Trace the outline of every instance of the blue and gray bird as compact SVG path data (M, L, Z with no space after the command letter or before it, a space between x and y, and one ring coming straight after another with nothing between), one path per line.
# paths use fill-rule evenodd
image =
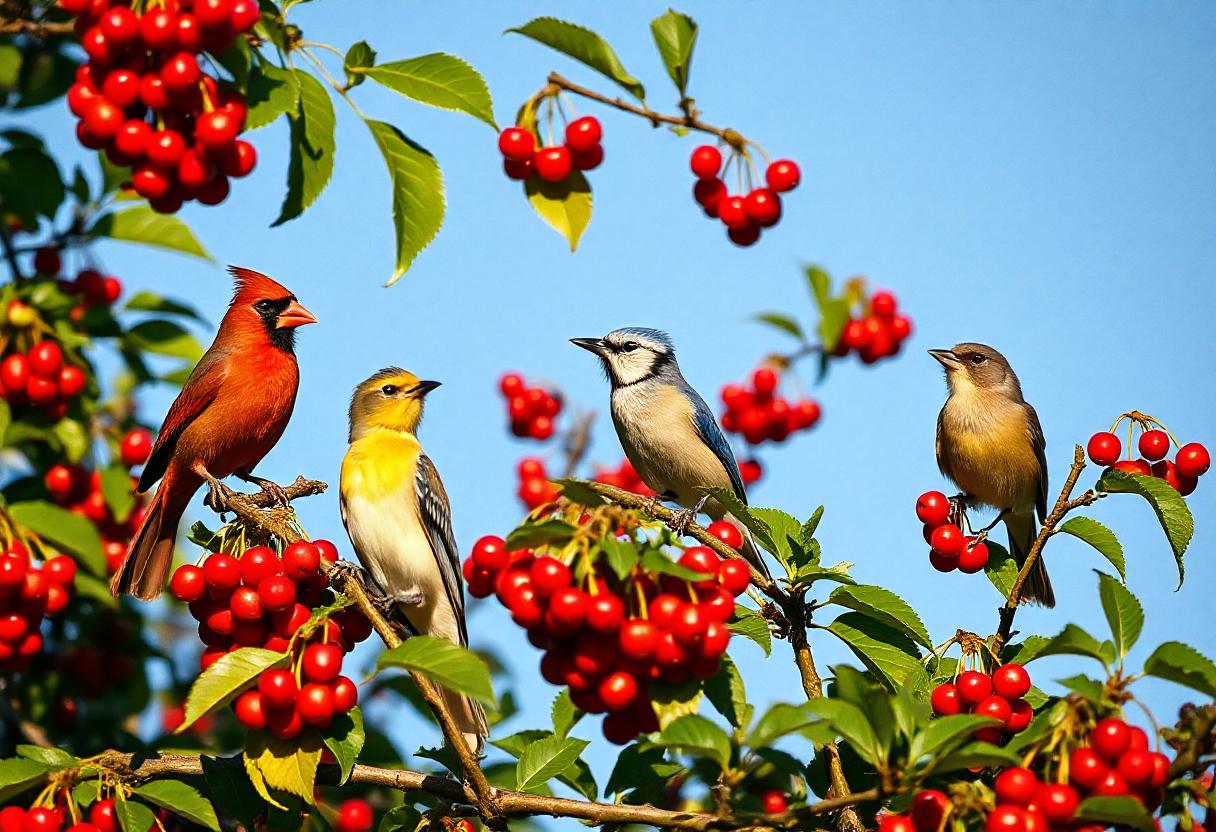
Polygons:
M735 457L707 404L684 378L676 361L673 342L666 333L649 328L621 328L601 338L574 338L570 342L598 355L611 384L611 415L625 454L644 482L663 499L674 501L688 510L687 519L700 509L714 519L725 519L740 529L745 541L743 554L767 578L770 572L745 529L716 499L706 499L702 488L727 487L746 505L746 493Z

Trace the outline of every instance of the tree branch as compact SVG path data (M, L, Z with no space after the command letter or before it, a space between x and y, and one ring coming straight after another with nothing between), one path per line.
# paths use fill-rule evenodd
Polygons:
M1014 618L1018 607L1022 600L1022 591L1030 572L1040 557L1046 542L1066 515L1075 508L1089 505L1097 501L1101 495L1091 489L1075 499L1070 498L1085 464L1085 456L1081 445L1075 445L1073 462L1063 487L1050 514L1046 518L1036 537L1016 578L1006 603L1000 609L1000 620L998 632L994 637L994 649L998 654L1011 637Z
M0 18L0 34L26 34L43 38L51 36L71 34L74 30L72 22L41 22L23 19Z

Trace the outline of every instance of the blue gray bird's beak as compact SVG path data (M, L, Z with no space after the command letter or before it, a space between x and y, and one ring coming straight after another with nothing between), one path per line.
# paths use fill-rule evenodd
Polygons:
M409 390L412 395L424 396L438 387L441 386L441 382L432 380L421 380Z
M947 371L961 366L961 362L957 355L952 351L948 349L931 349L927 352L936 359Z
M605 348L604 340L597 338L574 338L569 341L582 348L601 356L604 354Z

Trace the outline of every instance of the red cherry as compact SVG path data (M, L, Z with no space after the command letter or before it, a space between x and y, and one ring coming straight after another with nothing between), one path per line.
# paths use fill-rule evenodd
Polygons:
M745 209L750 221L761 227L771 227L779 221L781 214L781 206L780 199L773 190L766 188L758 188L751 191L745 199Z
M49 558L45 561L42 568L43 574L53 583L62 586L68 586L74 581L77 571L76 561L69 557L60 555Z
M218 205L226 199L230 191L228 179L221 174L198 187L195 192L195 197L202 205Z
M576 587L568 587L558 590L550 597L547 622L551 618L554 628L563 633L572 633L582 626L586 619L589 599L586 593Z
M89 822L95 825L102 832L120 832L120 828L114 800L107 798L94 803L89 809Z
M114 46L122 47L134 41L139 35L140 30L139 19L131 9L120 6L116 6L107 10L99 22L100 29Z
M297 592L296 585L290 578L280 575L266 577L257 585L257 594L262 608L268 612L279 612L294 607Z
M333 710L337 713L345 713L349 711L357 704L358 696L358 688L352 680L344 676L339 676L332 685Z
M1090 742L1095 751L1110 762L1116 761L1129 746L1131 739L1129 727L1124 721L1114 718L1108 717L1099 720L1090 735Z
M501 132L498 141L498 147L503 156L510 160L521 162L530 161L536 149L536 140L532 133L520 127L508 127Z
M148 141L152 134L152 129L146 122L136 119L130 119L124 123L114 138L114 149L131 159L138 159L144 156Z
M592 116L585 116L574 120L567 125L565 132L566 145L575 153L586 153L599 146L602 136L602 129L598 120Z
M959 566L960 555L949 555L936 549L931 549L929 555L929 560L934 569L940 572L946 573L951 571Z
M726 559L719 564L717 570L717 582L733 596L738 596L745 592L750 583L750 571L745 562L740 559Z
M743 537L738 528L728 521L719 520L713 522L708 526L707 531L710 535L720 540L727 545L739 550L743 545Z
M305 541L298 541L286 547L283 551L281 562L281 568L284 575L295 581L299 581L307 579L318 574L321 557L318 547L313 543Z
M1119 459L1121 452L1121 444L1119 440L1113 433L1107 432L1094 433L1087 445L1087 452L1090 459L1097 465L1106 466L1114 465Z
M732 242L741 247L747 247L755 243L760 237L761 231L758 226L751 225L741 228L728 228L727 236Z
M311 615L309 608L298 602L289 610L271 614L271 626L275 635L282 638L289 639L310 619Z
M172 595L180 601L187 603L199 600L205 594L206 584L203 569L193 565L186 564L178 567L171 578L169 588Z
M227 147L235 140L240 131L239 121L229 112L218 109L202 115L196 120L194 136L197 142L207 150L212 151Z
M624 622L625 608L620 598L608 592L603 592L591 598L588 606L587 623L592 629L605 633L610 633L618 631Z
M1039 790L1035 798L1035 805L1052 824L1059 824L1072 819L1080 803L1079 795L1074 788L1065 784L1052 783L1043 785Z
M1170 440L1167 434L1161 430L1147 430L1140 434L1138 442L1138 449L1142 457L1151 462L1155 462L1164 458L1170 449Z
M229 602L229 607L235 619L246 621L256 621L262 618L263 611L257 589L251 586L241 586L234 590Z
M1167 482L1172 487L1177 491L1182 492L1182 483L1177 474L1175 464L1167 460L1161 460L1151 464L1151 471L1152 475Z
M533 162L537 175L542 179L549 182L560 182L567 178L572 170L572 162L569 150L563 146L552 146L542 148L536 152L533 158Z
M235 588L240 581L241 568L237 559L223 553L216 553L211 555L205 560L202 568L208 588L218 592L226 592Z
M1152 788L1157 789L1163 788L1169 780L1170 760L1166 755L1159 753L1153 753L1153 774L1149 784Z
M139 22L140 36L146 46L151 49L158 50L166 50L175 44L178 21L175 13L165 8L145 10Z
M800 183L800 170L794 161L782 159L770 163L766 170L766 181L770 189L779 193L790 191Z
M690 159L690 166L693 172L699 179L706 180L716 178L722 166L722 154L717 148L710 145L701 145L694 150Z
M152 71L143 75L140 82L140 97L144 104L156 111L163 111L168 109L170 105L169 93L159 75Z
M976 543L974 537L968 536L965 540L965 547L958 557L958 569L967 574L973 574L983 570L989 560L990 554L986 543Z
M996 694L1010 701L1023 697L1028 693L1031 687L1031 679L1028 673L1022 665L1015 663L1007 663L996 669L992 675L992 685Z
M586 151L571 151L571 159L573 167L579 170L592 170L598 167L603 161L605 153L602 145L596 144Z
M718 209L722 200L728 196L728 190L722 179L713 178L698 179L693 190L694 199L705 211L707 215L714 218L718 218Z
M234 709L237 720L246 727L252 729L259 729L266 727L266 715L264 711L264 698L258 690L249 690L239 695L234 704Z
M132 177L132 186L139 195L151 200L165 197L172 186L172 181L164 172L150 165L142 165L135 168Z
M784 793L779 790L768 790L761 795L761 803L762 811L769 814L781 814L788 811L788 803Z
M1129 790L1126 783L1118 772L1113 770L1107 770L1104 778L1092 788L1092 794L1099 796L1119 796L1128 794Z
M888 319L893 318L897 309L897 301L893 293L885 290L881 290L875 292L870 299L870 305L871 313L879 318Z
M343 802L340 807L334 824L336 832L370 832L374 825L374 813L370 805L362 799L350 799Z
M323 644L315 643L309 645L304 652L301 666L303 675L305 679L312 682L325 683L331 682L340 674L343 653L342 649L334 644Z
M1210 456L1205 446L1201 443L1193 442L1182 446L1175 457L1175 465L1180 476L1187 478L1197 478L1206 473L1210 466Z
M1104 761L1091 747L1079 747L1072 751L1069 758L1069 778L1072 783L1086 790L1092 790L1106 778L1109 769Z
M626 709L634 703L639 693L639 687L633 675L624 671L617 671L606 676L599 682L598 693L608 711L620 711Z
M230 25L233 31L237 33L243 33L249 31L260 19L260 10L255 0L233 0Z
M914 796L910 814L913 825L919 832L937 832L941 827L946 814L950 807L949 797L943 792L933 789L928 789L919 792Z
M192 10L196 17L200 26L210 28L229 25L232 11L232 0L194 0Z
M672 632L682 645L689 646L694 646L699 644L705 636L708 619L698 604L687 603L680 606L675 615L672 624Z
M217 163L222 173L229 177L240 178L245 176L252 172L257 163L257 155L256 150L252 144L243 140L236 140L230 145L222 147L215 151Z
M1026 811L1016 806L1003 805L997 807L989 813L986 822L986 832L1027 832Z
M719 201L717 207L719 219L730 229L735 229L739 230L752 228L752 220L747 214L745 198L738 196L729 196Z
M64 821L58 810L41 806L31 808L25 813L23 832L60 832Z
M638 660L646 660L655 654L659 641L659 630L651 621L640 619L629 619L620 628L619 643L622 654L629 659Z
M994 790L998 804L1014 805L1024 807L1030 804L1034 799L1040 785L1038 780L1034 773L1027 769L1018 767L1003 769L994 782Z
M954 524L948 523L936 527L933 531L929 542L932 548L945 555L956 556L962 552L965 544L964 536L958 526Z
M120 445L120 457L124 465L131 467L142 465L146 463L152 449L152 440L150 431L144 428L135 428L125 434Z
M560 590L570 586L572 577L570 570L564 563L550 556L543 556L533 561L530 570L531 581L539 594L547 597Z
M965 671L959 675L955 683L960 701L969 706L975 706L990 696L992 692L992 683L990 677L986 674L974 670Z
M508 564L509 556L502 538L495 536L482 536L474 545L471 555L471 559L474 564L488 570L493 573L497 573Z
M1142 459L1134 460L1121 460L1115 463L1112 468L1129 473L1145 476L1152 476L1152 472L1150 464L1146 461Z
M994 719L1004 724L1012 715L1012 710L1009 701L998 695L991 695L974 705L972 713Z
M281 709L294 707L299 690L296 680L291 671L282 669L264 671L260 676L257 685L257 689L268 708Z
M707 576L705 580L693 582L695 586L701 587L712 586L715 580L716 572L721 559L710 549L704 546L694 546L687 549L683 552L678 561L680 565Z
M296 702L296 708L301 718L306 724L318 726L328 726L332 719L334 711L333 690L327 685L313 683L302 687Z
M915 827L913 826L910 818L904 815L892 814L883 811L878 818L878 832L914 832Z
M40 341L31 348L27 355L31 372L35 374L46 376L54 376L63 365L63 356L62 351L58 344L52 341Z
M202 74L194 54L188 51L181 51L168 58L162 65L160 72L160 78L169 92L174 93L183 93L194 87L200 79ZM179 20L179 39L181 35L180 28L189 16L183 15Z
M284 740L289 740L299 735L305 726L296 708L271 709L267 713L267 730L275 737Z
M1120 756L1115 769L1131 789L1141 789L1151 786L1154 774L1154 753L1144 749L1129 749Z
M931 695L931 705L935 714L941 716L960 714L963 710L963 704L959 699L956 685L948 683L943 683L934 688Z

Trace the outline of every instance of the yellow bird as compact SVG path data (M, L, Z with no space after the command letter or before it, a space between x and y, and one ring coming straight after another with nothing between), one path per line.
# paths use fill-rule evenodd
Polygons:
M422 380L400 368L389 366L357 386L351 402L349 445L341 470L340 501L342 518L357 557L398 617L412 632L445 638L463 646L468 645L460 561L452 530L449 500L434 464L425 454L415 434L421 420L425 396L440 382ZM479 703L444 689L444 701L473 752L481 753L488 731L485 715Z

